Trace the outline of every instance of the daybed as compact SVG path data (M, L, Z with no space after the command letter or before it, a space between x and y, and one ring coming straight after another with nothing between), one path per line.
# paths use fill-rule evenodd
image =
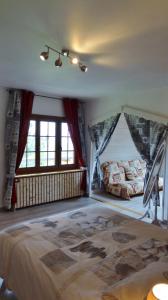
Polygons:
M101 167L103 174L103 180L105 188L107 192L124 199L128 199L132 196L143 194L144 180L145 175L146 171L146 165L145 161L140 159L135 159L137 160L117 161L110 161L104 162L101 166ZM159 188L162 189L163 185L163 178L159 177Z

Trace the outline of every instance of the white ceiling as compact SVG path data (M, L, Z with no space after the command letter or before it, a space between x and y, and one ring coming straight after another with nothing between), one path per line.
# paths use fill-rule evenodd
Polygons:
M52 95L75 96L86 98L95 98L110 95L113 90L146 89L156 87L160 88L168 85L168 0L158 0L47 0L0 0L0 86L23 88L29 89L39 93ZM53 53L48 61L43 62L38 58L46 43L58 49L65 47L70 49L79 55L80 59L88 65L88 73L83 73L77 67L70 64L64 59L62 68L58 70L54 65L55 57Z

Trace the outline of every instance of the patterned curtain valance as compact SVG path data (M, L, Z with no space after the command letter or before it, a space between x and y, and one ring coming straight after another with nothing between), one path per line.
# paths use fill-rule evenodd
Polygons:
M168 117L165 115L158 114L156 113L152 113L149 111L143 110L139 108L134 107L126 105L125 105L121 107L122 111L122 112L127 114L130 115L136 116L140 118L144 118L146 120L150 120L156 122L160 124L164 124L167 125L168 119Z
M99 156L103 153L107 146L119 120L120 114L111 117L104 121L92 126L88 128L91 140L94 146L95 154L93 169L93 173L91 182L92 186L92 189L101 188L102 184L102 174L100 166L100 161Z

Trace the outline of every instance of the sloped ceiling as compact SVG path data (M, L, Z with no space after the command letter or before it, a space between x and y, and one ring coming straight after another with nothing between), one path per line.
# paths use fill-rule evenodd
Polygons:
M0 0L0 86L31 89L36 92L51 95L76 96L90 99L110 95L113 90L146 89L156 87L168 86L168 0L158 0L60 0L37 0L19 0L15 1L7 0ZM88 65L88 72L84 73L64 59L62 68L58 70L54 65L55 57L53 53L48 61L42 62L38 57L46 44L61 50L64 46L80 56L78 57Z

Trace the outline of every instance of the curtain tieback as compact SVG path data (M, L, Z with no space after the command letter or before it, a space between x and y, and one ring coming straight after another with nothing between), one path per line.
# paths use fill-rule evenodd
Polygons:
M151 160L148 164L147 162L146 168L149 170L151 170L153 165L153 162Z

